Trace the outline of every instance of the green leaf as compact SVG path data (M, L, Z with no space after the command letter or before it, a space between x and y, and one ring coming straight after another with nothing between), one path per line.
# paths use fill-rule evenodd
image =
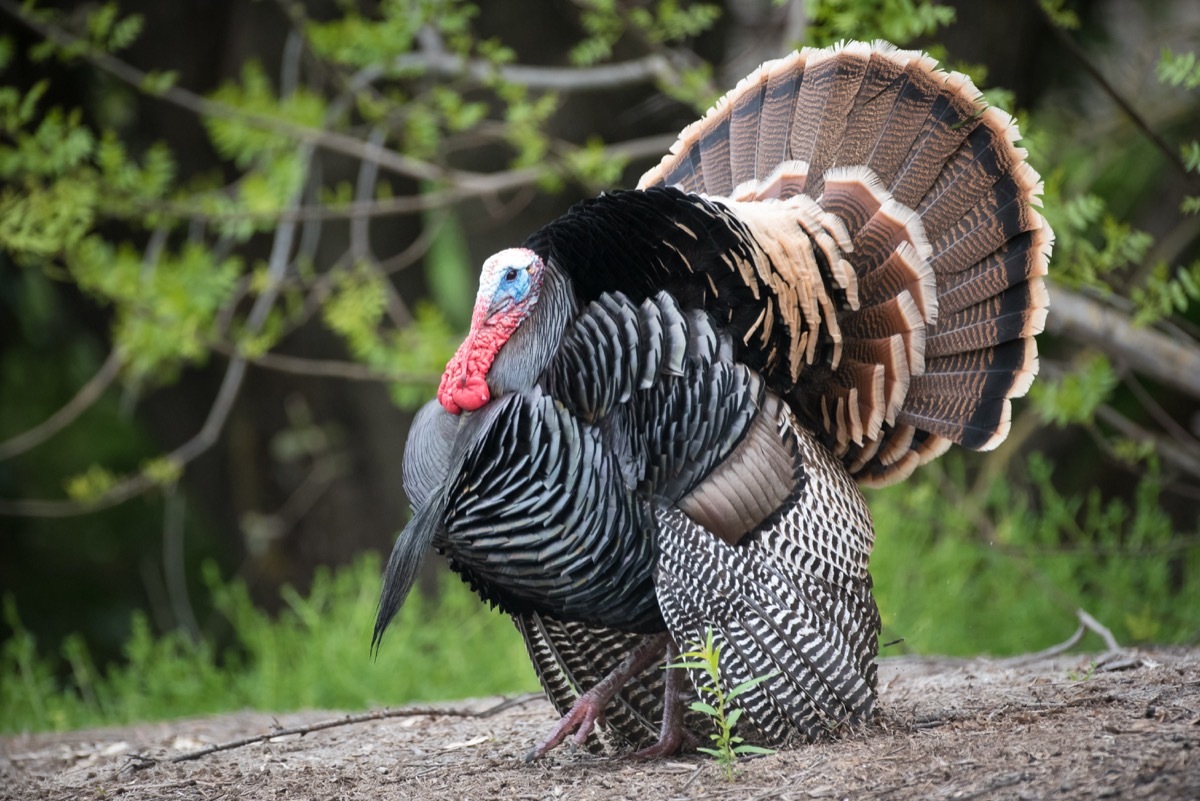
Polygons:
M664 666L667 668L680 668L704 670L708 668L708 662L692 661L687 662L677 662ZM692 656L689 654L685 656Z
M88 502L97 500L117 484L120 479L115 473L100 465L93 464L84 472L68 479L65 487L68 497L74 500Z
M938 28L951 24L955 18L955 8L931 0L825 0L812 5L809 28L805 44L828 46L845 39L871 40L881 38L903 46L919 37L934 34Z
M694 711L700 712L711 717L715 717L719 715L718 711L714 706L702 701L695 701L690 704L689 708Z
M737 745L733 750L737 754L772 755L777 753L777 750L749 744Z
M162 456L143 462L140 472L158 486L170 486L176 484L182 476L184 467L180 460L167 456Z
M165 71L151 71L146 73L141 84L141 89L148 94L157 95L162 95L167 93L176 83L179 77L176 71L169 70Z
M1200 87L1200 60L1195 52L1176 53L1169 48L1163 48L1156 70L1159 80L1165 84L1190 90Z
M741 683L736 687L727 695L727 699L731 700L752 689L762 683L781 674L781 671L775 670L768 674L753 678Z
M1072 10L1064 8L1065 0L1040 0L1040 5L1046 13L1052 24L1067 30L1074 30L1079 28L1080 22L1078 15Z
M1180 150L1181 156L1185 163L1186 168L1190 171L1195 172L1200 171L1200 141L1192 140L1181 145Z

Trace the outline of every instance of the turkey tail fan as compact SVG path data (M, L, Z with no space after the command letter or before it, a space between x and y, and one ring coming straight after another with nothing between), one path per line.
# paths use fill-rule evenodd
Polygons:
M715 293L708 306L750 348L790 342L791 352L776 360L771 354L754 364L807 424L824 433L824 441L861 484L880 485L896 482L955 443L977 450L993 449L1008 435L1011 399L1025 394L1039 367L1034 339L1044 326L1049 301L1044 281L1054 235L1039 213L1041 180L1027 162L1013 118L985 104L967 76L940 70L931 57L880 42L804 50L762 65L681 135L668 156L641 178L639 189L674 185L726 207L766 256L755 278L771 295L751 330L737 329L738 319L713 302L733 303L739 296Z

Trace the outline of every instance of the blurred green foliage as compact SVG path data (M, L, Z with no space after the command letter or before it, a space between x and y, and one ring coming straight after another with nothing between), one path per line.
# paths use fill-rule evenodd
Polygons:
M1075 609L1084 609L1108 626L1121 644L1194 643L1200 636L1200 605L1188 601L1200 597L1200 517L1180 531L1160 506L1160 476L1152 468L1138 481L1132 501L1105 498L1098 489L1066 497L1054 486L1052 465L1040 455L1029 459L1022 482L999 480L977 488L968 481L962 454L952 453L921 469L928 474L868 496L876 526L876 546L870 566L884 626L883 641L904 637L903 646L883 650L883 656L899 652L1008 655L1039 650L1067 639L1076 626ZM1094 650L1101 644L1093 641L1082 646Z
M0 649L0 732L74 728L252 708L275 711L316 708L347 709L395 705L409 702L534 691L538 684L518 633L506 615L486 609L466 586L448 574L436 601L417 594L408 602L390 628L373 663L367 652L378 594L379 559L372 554L339 571L319 570L307 596L283 589L284 610L274 618L254 606L243 583L222 581L210 564L205 574L214 605L232 629L235 646L220 652L209 636L194 642L181 631L157 634L144 613L134 613L120 662L97 666L80 635L68 636L57 653L45 651L22 624L13 597L4 597L4 620L15 632Z
M954 8L934 0L825 0L810 4L811 24L807 41L818 46L829 45L845 39L866 40L883 39L897 45L905 45L917 38L935 33L938 29L952 23L956 15Z

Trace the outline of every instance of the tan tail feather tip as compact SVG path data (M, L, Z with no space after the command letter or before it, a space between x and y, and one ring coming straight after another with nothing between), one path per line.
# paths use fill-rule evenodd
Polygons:
M1044 331L1048 314L1049 296L1044 284L1039 278L1029 282L1033 308L1028 322L1021 332L1022 337L1033 337Z
M919 214L914 210L889 197L875 217L895 222L907 234L908 240L922 259L927 260L931 258L933 252L932 247L927 238ZM893 248L905 240L898 236L893 243Z
M862 210L862 220L851 234L856 234L879 210L890 197L890 194L874 172L864 165L852 167L834 167L827 171L824 177L824 188L821 200L822 205L838 206L845 213Z
M952 440L936 435L931 435L926 441L922 443L916 451L920 458L919 464L924 464L946 453L953 444Z
M847 469L852 474L858 473L875 457L884 439L879 433L866 440L863 446Z
M977 450L981 452L985 452L993 450L1001 444L1006 438L1011 428L1011 404L1010 400L1006 398L1003 402L1003 407L997 427L996 432L981 446Z
M906 424L895 427L890 433L885 444L876 456L882 466L891 466L901 459L905 453L910 451L911 445L916 429L911 425Z
M1041 276L1048 274L1048 266L1054 249L1056 238L1053 231L1043 218L1043 227L1034 233L1034 246L1041 257L1037 267L1041 269L1033 274Z
M884 370L884 422L889 425L893 425L909 388L911 377L905 353L906 349L902 338L897 334L886 339L867 341L856 341L847 343L847 349L854 360L859 362L880 365Z
M921 259L914 246L908 242L901 242L877 269L860 278L861 282L865 283L873 279L878 280L894 276L913 298L927 327L935 323L938 316L938 293L935 275L927 262Z
M830 185L856 187L862 187L878 200L880 206L890 194L875 172L865 165L836 165L827 170L825 174L826 188L827 193Z
M764 183L762 191L769 197L784 198L802 194L807 184L809 165L804 161L790 161L784 163L791 166L787 169L777 169Z
M888 486L899 482L909 477L918 467L941 456L953 445L952 441L938 435L932 435L913 449L910 440L907 447L911 448L904 455L877 473L868 475L858 474L855 479L862 486L877 488ZM851 474L862 469L873 458L873 454L865 457L859 455L850 469Z
M1040 362L1036 342L1033 338L1026 339L1026 351L1023 366L1015 372L1013 384L1008 393L1009 398L1025 397L1040 369Z
M926 331L923 315L909 291L905 289L896 296L895 303L901 314L906 327L899 332L905 343L910 375L919 375L924 372L925 366L924 354L925 350Z
M855 388L858 405L858 417L862 430L862 436L869 440L877 438L881 434L886 404L885 395L885 369L883 365L848 359L836 373L840 378L846 381L848 386ZM863 443L860 438L855 443L861 447Z

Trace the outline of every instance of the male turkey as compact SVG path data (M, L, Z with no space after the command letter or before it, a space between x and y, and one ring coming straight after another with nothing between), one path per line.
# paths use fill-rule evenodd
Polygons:
M673 752L690 736L682 702L695 693L683 671L661 669L683 647L713 632L727 689L753 677L772 676L738 699L741 733L751 741L774 745L814 738L869 716L873 705L879 620L867 567L873 540L871 517L856 484L879 485L899 480L955 443L977 450L993 449L1008 433L1011 398L1025 394L1037 370L1036 343L1049 304L1043 282L1053 235L1037 211L1040 179L1024 160L1010 116L983 105L969 78L939 71L928 55L852 42L832 49L808 49L763 65L682 134L668 156L632 189L581 202L516 248L494 255L484 265L469 336L447 367L438 395L417 417L405 452L405 487L416 511L389 559L375 632L376 643L408 593L430 544L486 600L513 615L542 683L564 720L530 756L539 756L570 735L583 744L597 720L606 719L610 741L655 755Z

